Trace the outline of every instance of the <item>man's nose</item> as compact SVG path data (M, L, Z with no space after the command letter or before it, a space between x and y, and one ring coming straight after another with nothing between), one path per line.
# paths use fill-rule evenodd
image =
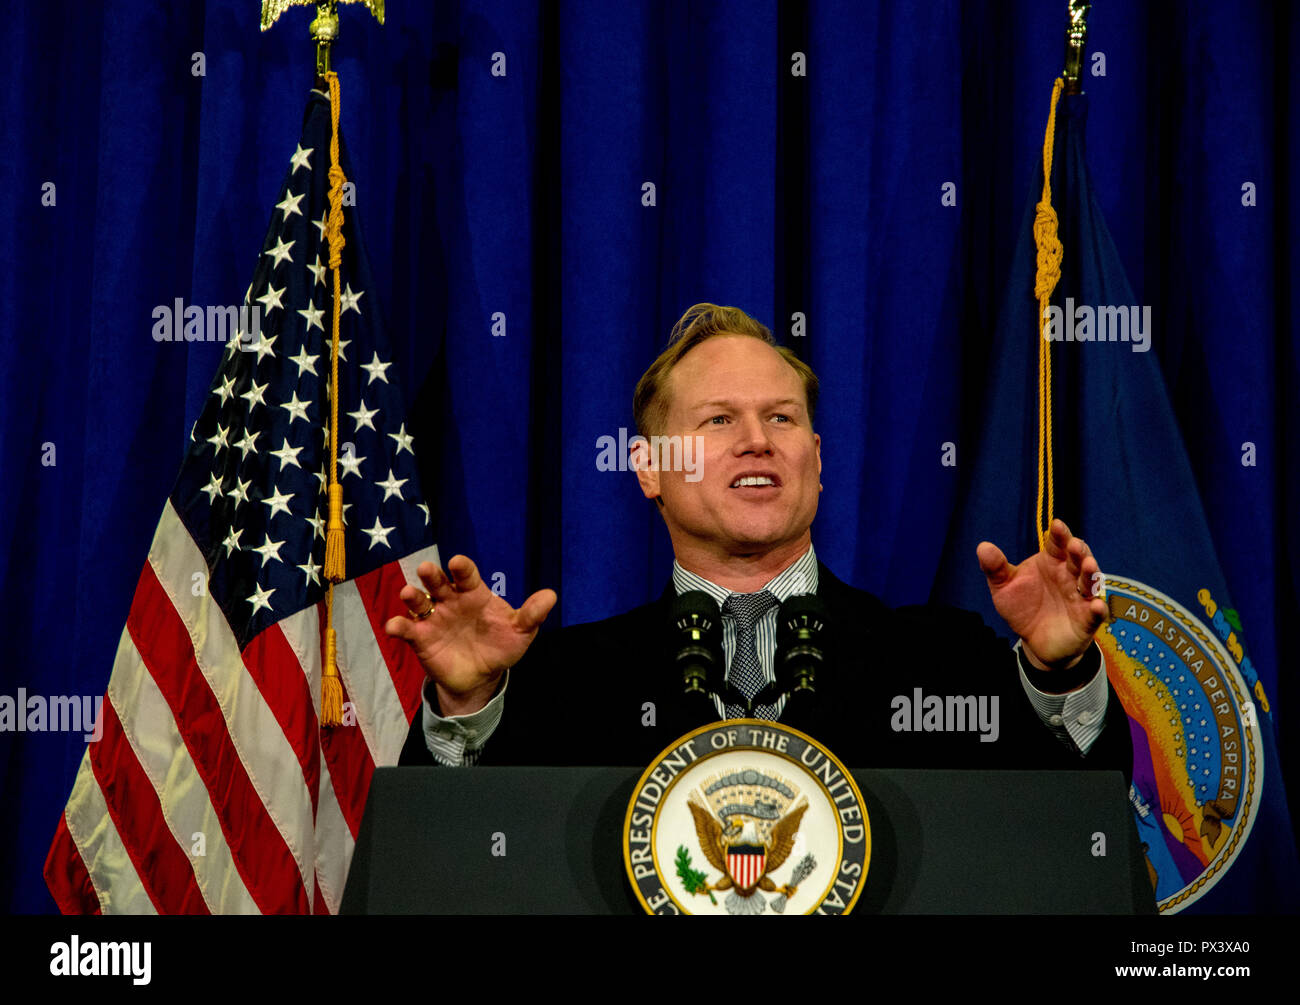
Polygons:
M751 415L739 419L735 449L738 454L751 453L770 453L772 449L772 443L768 433L768 428L759 416Z

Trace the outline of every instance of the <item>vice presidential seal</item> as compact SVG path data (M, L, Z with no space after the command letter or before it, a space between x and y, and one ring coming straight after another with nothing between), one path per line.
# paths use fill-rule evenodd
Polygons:
M851 775L825 747L797 730L767 720L735 719L715 723L691 732L660 753L639 779L629 804L622 836L627 873L642 907L653 914L841 914L850 912L860 895L870 861L870 827L862 797Z

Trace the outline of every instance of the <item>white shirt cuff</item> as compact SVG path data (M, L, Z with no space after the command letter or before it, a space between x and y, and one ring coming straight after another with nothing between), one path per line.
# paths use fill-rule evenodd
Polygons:
M507 669L500 689L482 709L465 715L441 716L425 694L423 698L422 724L427 748L438 763L450 766L469 766L476 763L484 746L500 722L504 704L504 697L508 684L509 670Z
M1019 676L1027 697L1046 726L1063 741L1067 741L1082 754L1086 754L1104 729L1109 692L1103 655L1099 669L1089 682L1076 690L1062 694L1053 694L1040 691L1031 684L1019 663L1021 644L1018 640L1015 646Z

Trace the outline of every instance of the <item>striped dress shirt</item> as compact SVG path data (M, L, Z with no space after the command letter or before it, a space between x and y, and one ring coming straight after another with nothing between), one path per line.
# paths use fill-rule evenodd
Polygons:
M765 590L775 596L779 605L792 596L816 593L818 586L818 564L812 545L803 555L756 592ZM757 648L764 685L775 681L774 673L778 606L772 606L759 620L756 626ZM675 561L673 571L673 584L678 595L693 590L705 591L722 607L733 592L687 570ZM736 619L724 610L722 614L724 662L730 671L737 647ZM714 699L719 718L727 718L722 698L715 694ZM778 719L783 712L787 699L783 695L774 706Z

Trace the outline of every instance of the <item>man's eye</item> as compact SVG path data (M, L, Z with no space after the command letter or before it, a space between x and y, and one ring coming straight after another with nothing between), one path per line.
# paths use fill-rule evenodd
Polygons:
M772 418L781 420L787 423L792 421L789 415L782 414L776 414Z
M717 415L710 418L709 422L717 424L723 422L725 422L727 417L723 415Z

